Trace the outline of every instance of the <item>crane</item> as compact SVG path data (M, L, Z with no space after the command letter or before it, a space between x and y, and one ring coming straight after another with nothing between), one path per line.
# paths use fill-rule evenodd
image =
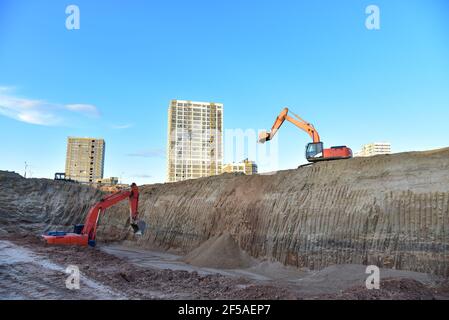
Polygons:
M100 214L108 208L128 198L129 199L130 217L130 223L133 230L136 235L142 235L145 228L145 223L138 219L138 207L139 191L136 184L132 182L130 189L118 191L116 193L105 196L88 211L84 224L78 224L74 226L74 232L72 233L61 231L51 231L46 234L42 235L47 244L76 245L86 246L88 245L93 247L96 243L96 236L97 226Z
M317 131L312 124L307 122L297 115L290 111L290 112L294 117L289 116L289 108L284 108L278 116L269 132L263 131L259 133L259 143L264 143L267 141L272 140L275 135L284 122L286 120L294 124L295 126L304 131L311 137L313 142L307 144L306 149L306 159L310 162L314 162L332 160L352 158L352 150L345 146L340 146L332 147L328 149L324 149L323 144Z

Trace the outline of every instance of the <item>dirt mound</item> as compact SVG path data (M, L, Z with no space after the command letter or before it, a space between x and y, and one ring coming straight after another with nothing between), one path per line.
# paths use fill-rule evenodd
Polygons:
M4 171L0 170L0 179L3 178L14 178L18 179L23 178L21 175L13 171Z
M363 294L364 291L371 291L366 289L365 281L367 277L366 270L367 266L363 265L346 264L330 266L320 271L315 271L311 274L297 280L296 283L302 287L300 292L312 295L315 294L324 293L332 295L347 291L349 297L353 291L356 299L355 294ZM395 280L406 279L416 282L425 286L433 286L442 281L441 278L423 273L408 271L388 269L380 268L380 281L382 289L394 289L392 284L388 283L386 279L397 279ZM394 296L394 292L387 293L381 292L377 297L386 297L390 294ZM370 299L371 294L375 298L377 294L368 293L363 298Z
M232 236L228 233L224 233L220 235L212 237L197 248L192 251L183 258L183 261L192 265L200 267L219 268L224 269L247 268L253 265L254 263L253 259L245 252L241 249Z
M346 290L338 294L328 295L322 295L313 297L313 299L336 300L432 300L436 299L435 290L414 279L403 278L397 279L384 279L381 284L381 288L378 290L368 290L365 288L360 286L356 286Z

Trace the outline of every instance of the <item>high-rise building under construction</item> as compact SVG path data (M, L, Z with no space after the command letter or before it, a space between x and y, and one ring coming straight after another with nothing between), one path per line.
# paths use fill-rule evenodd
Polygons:
M85 183L92 183L103 178L104 168L105 146L105 142L103 139L89 138L84 138L68 137L67 144L67 148L65 172L66 178Z
M167 181L172 182L198 178L221 174L222 170L223 148L223 104L208 102L198 102L182 100L171 100L168 111L168 131L167 154Z

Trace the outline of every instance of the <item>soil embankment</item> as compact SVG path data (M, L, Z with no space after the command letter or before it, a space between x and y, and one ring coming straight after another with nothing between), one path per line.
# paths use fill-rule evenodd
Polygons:
M309 167L278 172L272 175L236 176L231 174L176 183L141 186L139 214L147 224L148 229L143 237L137 238L129 231L127 203L123 203L111 209L102 217L98 231L98 241L126 241L127 245L144 248L156 247L164 250L185 254L194 250L209 239L224 233L229 233L241 249L254 258L267 258L289 265L315 270L338 264L375 264L381 267L415 271L449 276L449 148L427 152L416 152L319 163ZM31 232L37 234L51 228L67 229L72 224L82 222L90 206L101 197L101 193L85 186L42 179L27 179L0 175L0 234Z
M25 179L20 176L0 171L0 235L11 233L14 234L26 234L30 233L38 235L51 229L56 229L72 231L71 228L74 224L82 222L90 207L101 198L102 193L90 187L74 183L41 179Z
M156 247L185 254L201 245L204 241L223 232L229 232L242 249L254 258L263 257L293 266L320 269L337 264L375 264L382 267L415 271L449 276L449 148L425 152L414 152L320 163L299 169L278 172L272 175L236 176L230 174L176 183L141 186L140 213L148 227L146 234L138 241L121 229L126 203L112 209L107 220L103 219L99 236L104 240L129 240L133 246Z

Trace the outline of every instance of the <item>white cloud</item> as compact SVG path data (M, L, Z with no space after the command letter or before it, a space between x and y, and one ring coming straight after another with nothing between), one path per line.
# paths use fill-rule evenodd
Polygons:
M2 115L19 121L32 124L49 126L60 125L64 124L74 112L84 116L95 117L99 116L98 110L95 106L86 104L77 104L65 105L50 103L46 101L19 97L13 94L14 90L10 87L0 87L0 115Z
M62 119L54 112L55 106L49 104L44 101L27 99L20 98L8 95L6 90L0 90L0 114L24 122L40 125L55 125L60 123Z
M12 87L2 86L0 86L0 94L12 91L13 89Z
M124 124L122 125L112 125L111 127L114 129L127 129L133 127L133 124Z
M41 125L56 125L62 123L62 119L57 116L53 114L44 112L36 111L30 111L26 112L21 112L17 114L17 120L28 123L32 124Z
M72 111L77 112L90 117L97 117L100 115L99 111L94 105L86 104L69 104L65 106L66 109Z

